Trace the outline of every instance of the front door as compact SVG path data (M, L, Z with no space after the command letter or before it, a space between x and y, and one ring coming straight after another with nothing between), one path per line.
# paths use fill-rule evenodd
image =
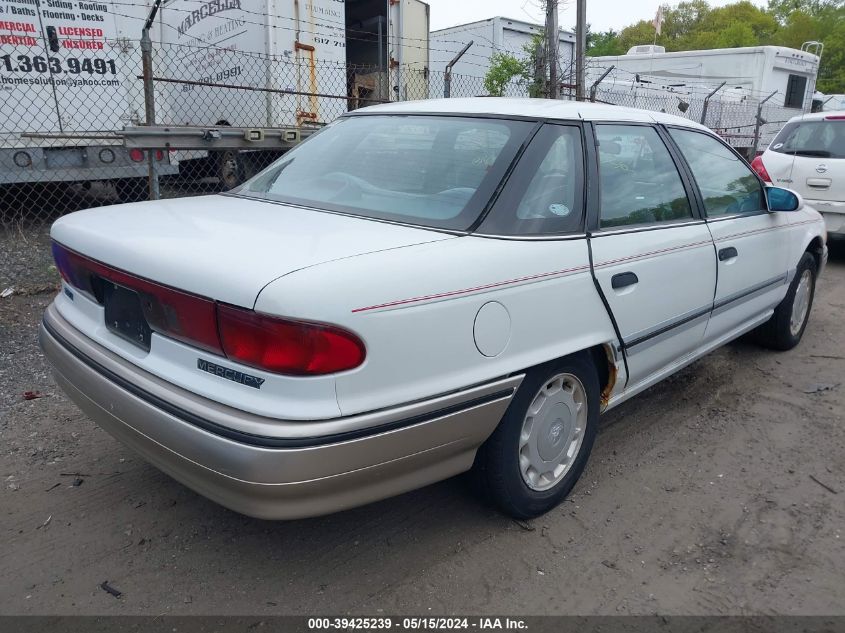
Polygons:
M718 139L707 133L671 127L669 132L689 165L700 192L708 223L716 248L718 263L718 279L713 313L706 334L707 342L729 336L763 318L780 302L787 290L789 249L787 213L768 213L762 185L749 166Z
M665 369L700 347L712 306L716 282L716 263L713 244L707 226L694 212L690 197L674 159L655 127L648 125L597 124L600 201L598 228L590 236L594 273L616 321L628 361L629 389L655 376Z

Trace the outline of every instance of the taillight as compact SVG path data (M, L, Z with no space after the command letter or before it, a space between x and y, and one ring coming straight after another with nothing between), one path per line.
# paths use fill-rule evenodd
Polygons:
M769 183L773 182L764 165L762 159L762 155L758 155L751 161L751 166L755 171L765 182Z
M109 282L137 291L140 298L144 317L152 330L164 335L218 354L222 353L216 325L216 305L213 300L180 291L110 267L76 253L53 241L52 247L54 259L61 275L68 284L89 295L99 303L103 302L103 284Z
M177 290L113 268L79 254L53 241L52 248L57 267L65 282L102 304L104 296L103 285L110 282L138 292L144 317L153 331L240 363L275 373L302 376L324 375L352 369L361 365L366 357L365 344L354 334L336 326L267 316L250 310L218 303L213 300Z
M129 156L132 161L137 162L142 162L146 159L143 151L136 148L134 148L129 151Z
M830 115L825 117L825 120L845 120L845 115Z
M315 323L271 317L249 310L218 304L218 324L224 354L231 360L276 373L305 376L328 374L352 369L362 364L366 354L362 341L355 335L338 327Z

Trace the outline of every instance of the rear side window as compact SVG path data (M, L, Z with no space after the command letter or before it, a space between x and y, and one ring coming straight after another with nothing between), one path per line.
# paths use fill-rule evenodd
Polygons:
M784 127L771 144L769 148L773 151L780 153L823 158L845 158L845 120L816 120L814 121L800 121L789 123Z
M654 128L646 126L596 125L596 132L599 145L600 193L601 204L600 228L668 222L692 218L692 211L680 175L668 150Z
M670 129L670 133L686 158L703 198L707 217L714 217L739 213L752 213L766 209L763 193L759 180L750 167L717 139L707 134L682 129Z
M583 210L583 154L580 127L549 124L542 127L529 145L489 214L479 229L479 233L495 235L534 236L576 232L581 229Z
M358 115L338 120L284 155L266 170L245 184L236 192L287 203L352 214L364 217L397 221L436 228L465 230L475 222L505 174L516 153L533 126L530 122L495 119L445 116Z

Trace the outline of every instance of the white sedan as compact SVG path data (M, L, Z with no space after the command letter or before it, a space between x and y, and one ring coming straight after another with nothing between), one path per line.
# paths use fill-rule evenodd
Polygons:
M64 287L44 316L40 342L67 394L103 428L181 482L231 509L262 518L295 518L327 513L385 498L473 469L482 490L504 511L515 517L536 517L566 497L584 468L596 436L599 415L749 330L770 347L787 351L799 342L809 319L815 284L827 258L823 218L789 190L766 186L735 152L704 127L671 115L583 103L482 98L409 102L368 108L343 116L235 191L210 197L151 202L72 213L53 224L51 239Z

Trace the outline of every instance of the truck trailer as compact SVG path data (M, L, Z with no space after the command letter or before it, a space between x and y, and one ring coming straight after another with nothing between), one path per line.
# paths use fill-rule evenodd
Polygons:
M268 4L258 0L165 0L151 29L157 125L271 128L324 125L348 110L372 103L428 97L428 5L418 0L277 0ZM152 1L98 0L0 0L0 186L27 183L84 183L113 180L125 198L143 197L147 173L146 152L125 147L119 135L125 127L145 122L139 38ZM159 176L211 173L229 188L249 174L243 163L267 163L267 152L248 154L263 160L245 161L240 151L155 151Z

